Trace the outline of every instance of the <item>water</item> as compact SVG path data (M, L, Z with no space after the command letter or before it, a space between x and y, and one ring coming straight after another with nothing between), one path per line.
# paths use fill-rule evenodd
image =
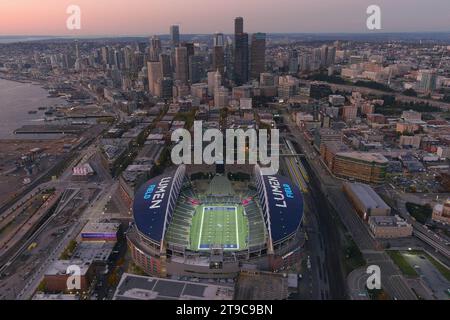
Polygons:
M43 107L54 106L64 104L64 100L60 98L48 98L48 92L38 85L27 83L23 83L0 79L0 139L23 139L36 138L36 136L30 135L14 135L14 131L24 125L40 124L44 124L44 114L45 110L38 110L39 107ZM29 114L28 111L39 111L35 114Z

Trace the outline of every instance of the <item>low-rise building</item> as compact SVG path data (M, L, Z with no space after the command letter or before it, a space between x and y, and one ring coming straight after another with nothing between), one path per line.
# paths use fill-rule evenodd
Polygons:
M435 221L447 224L450 224L450 200L447 200L445 203L441 204L436 204L434 207L432 215L432 219Z
M356 211L366 220L371 216L387 216L391 213L391 209L381 198L369 185L358 183L349 183L345 182L343 186L343 190L346 195L350 201L353 205Z
M76 291L87 291L93 278L94 272L93 265L89 262L78 260L56 260L46 271L44 275L45 291L50 293L54 293ZM79 289L72 289L72 287L68 287L68 278L75 272L80 276ZM78 284L75 283L74 286Z
M193 282L158 278L134 275L125 273L122 277L112 300L159 300L161 299L168 300L232 300L234 295L234 286L230 285L215 283L209 283Z
M393 216L371 216L369 219L369 226L371 231L376 238L397 238L408 237L412 235L413 229L412 225L408 223L397 215Z
M117 236L120 225L119 223L114 223L100 222L96 223L94 222L90 222L85 225L80 234L81 241L85 241L92 242L90 241L99 242L117 242Z
M378 153L360 152L353 151L355 152L340 152L335 155L333 165L329 168L335 176L367 183L379 184L384 182L386 177L386 172L389 161L382 155Z

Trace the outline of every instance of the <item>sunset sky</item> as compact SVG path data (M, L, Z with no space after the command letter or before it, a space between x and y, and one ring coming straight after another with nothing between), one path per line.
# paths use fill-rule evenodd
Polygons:
M180 24L182 33L194 33L233 32L233 17L242 15L245 20L245 31L250 33L258 31L271 33L282 32L366 32L366 8L373 3L379 5L382 10L382 27L384 32L450 31L450 0L275 0L103 0L0 0L0 35L134 35L167 34L170 24ZM66 29L66 8L72 4L80 5L82 12L82 30L75 32Z

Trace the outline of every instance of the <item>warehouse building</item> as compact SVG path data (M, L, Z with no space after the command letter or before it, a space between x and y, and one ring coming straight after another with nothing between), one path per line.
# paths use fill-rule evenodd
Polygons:
M351 202L358 213L362 216L364 220L368 220L369 216L387 216L391 214L391 209L370 186L365 184L357 183L344 183L343 190Z

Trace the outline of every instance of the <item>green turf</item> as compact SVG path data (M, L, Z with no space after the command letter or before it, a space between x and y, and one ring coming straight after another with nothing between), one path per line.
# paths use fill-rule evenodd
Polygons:
M399 268L404 275L411 277L418 277L418 275L415 269L409 264L400 251L390 250L387 251L387 252L394 262Z
M190 234L190 250L209 250L209 245L218 245L224 247L224 249L232 251L245 249L247 246L246 241L248 234L248 220L244 215L244 211L242 206L219 205L207 205L203 206L198 206L194 215ZM236 210L221 210L220 207L232 207ZM214 208L214 210L205 210L205 207Z

